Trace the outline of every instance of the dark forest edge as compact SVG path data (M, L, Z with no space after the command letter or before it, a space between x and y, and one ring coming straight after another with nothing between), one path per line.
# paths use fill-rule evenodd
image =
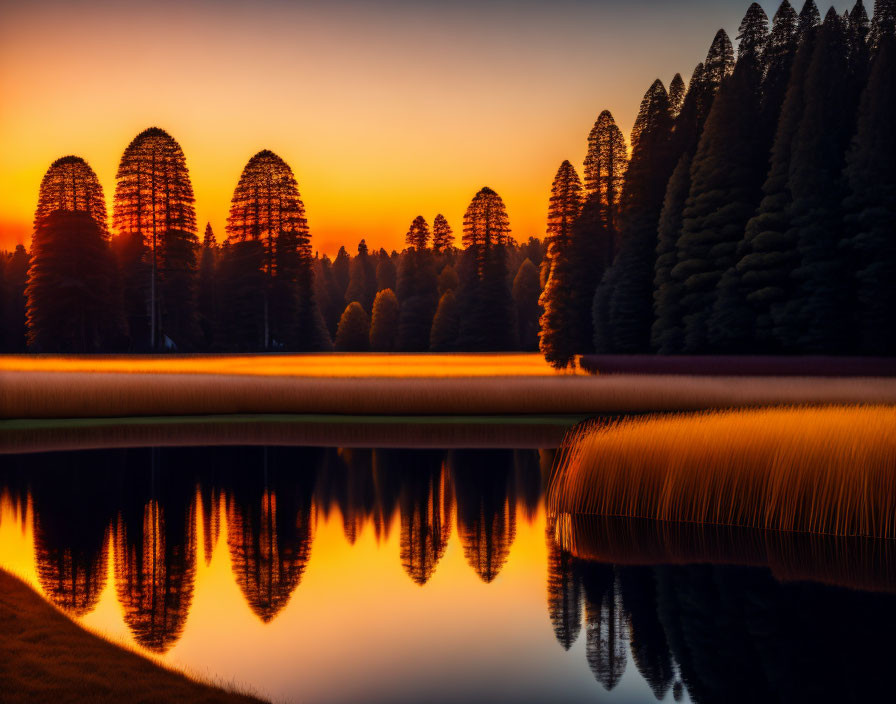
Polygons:
M628 147L609 110L601 112L589 136L583 178L564 160L552 186L545 239L516 242L502 198L487 186L475 194L464 216L461 250L445 217L412 220L404 252L369 251L363 239L352 257L343 246L334 260L313 254L305 211L291 167L268 149L249 160L234 191L225 239L219 246L210 224L199 242L192 189L184 155L176 140L159 128L146 129L126 148L118 170L111 231L101 185L82 158L65 156L52 164L41 185L30 253L22 246L2 256L2 350L7 352L200 351L483 351L540 349L552 366L567 367L580 354L893 355L896 350L896 128L896 0L877 0L870 20L861 0L841 16L831 7L823 21L813 0L798 13L784 0L771 22L755 2L739 27L737 52L722 29L687 85L677 73L668 87L657 79L644 96Z

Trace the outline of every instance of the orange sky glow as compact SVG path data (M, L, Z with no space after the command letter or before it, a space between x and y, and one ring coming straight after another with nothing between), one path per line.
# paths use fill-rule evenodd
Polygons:
M457 234L469 199L485 184L495 189L506 201L515 239L542 236L551 179L564 158L582 167L588 132L600 111L609 107L626 135L630 130L643 93L657 76L667 84L677 70L687 79L721 25L733 36L748 3L739 0L618 3L502 1L438 3L431 0L333 3L241 2L16 2L0 0L0 249L28 242L40 179L52 160L69 153L84 157L97 172L110 207L120 153L137 133L153 124L166 130L183 146L194 187L200 232L209 220L221 241L232 192L244 164L261 148L273 149L293 167L307 211L314 249L333 255L342 243L353 253L361 237L373 248L401 249L409 223L419 213L430 222L442 211ZM777 3L762 3L771 16Z

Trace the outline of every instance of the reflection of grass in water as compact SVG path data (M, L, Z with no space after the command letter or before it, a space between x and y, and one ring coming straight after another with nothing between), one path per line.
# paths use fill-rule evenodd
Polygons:
M47 702L65 704L72 702L156 702L257 703L259 699L217 689L165 668L130 651L112 644L74 624L16 578L0 569L0 698L4 703Z
M847 537L755 529L732 526L719 526L616 517L561 514L555 518L553 537L562 548L578 558L620 565L666 565L711 564L768 567L779 581L816 581L870 591L896 592L896 543L889 540L859 537Z
M589 423L581 426L567 438L549 494L549 504L554 512L640 518L848 536L896 538L896 407L871 406L745 410L619 420L608 424Z

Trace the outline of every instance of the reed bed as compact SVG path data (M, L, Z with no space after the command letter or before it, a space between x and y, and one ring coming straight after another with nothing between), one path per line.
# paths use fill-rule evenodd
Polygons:
M549 491L549 508L556 514L586 514L846 536L896 539L896 408L887 406L801 408L797 407L755 409L623 419L581 425L566 438Z
M701 564L736 565L769 568L778 581L813 581L860 590L896 593L896 543L887 540L750 529L732 526L719 526L624 518L562 514L554 521L554 539L561 548L582 559L620 565L678 565Z
M256 414L308 414L418 416L524 415L585 415L700 410L764 405L805 404L896 403L896 379L852 378L773 378L618 375L596 376L586 375L452 376L371 377L169 372L105 372L101 359L93 361L96 371L0 370L0 418L110 418L115 417ZM264 367L267 357L258 357L254 365Z

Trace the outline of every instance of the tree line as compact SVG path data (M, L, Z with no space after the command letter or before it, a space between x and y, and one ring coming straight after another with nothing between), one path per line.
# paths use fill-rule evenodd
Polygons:
M677 73L667 88L657 79L644 96L628 144L609 111L601 112L589 135L582 179L569 161L562 162L552 184L545 237L515 242L502 198L487 186L475 194L463 217L460 248L445 217L412 220L403 252L370 251L363 239L352 256L343 246L334 258L312 254L311 237L294 173L280 157L265 149L252 157L239 177L221 243L209 223L199 241L192 188L183 152L173 137L157 127L143 131L124 150L117 176L110 230L101 186L89 165L80 157L66 156L51 164L40 187L31 248L0 253L1 349L45 352L178 351L483 351L540 349L550 363L563 368L583 353L829 353L894 354L896 338L891 312L896 300L896 80L896 0L877 0L870 20L861 0L841 16L832 8L823 20L813 0L807 0L799 13L785 0L770 21L758 3L751 4L738 30L736 51L724 29L717 32L704 61L696 67L687 86Z
M676 74L668 89L658 80L646 92L631 136L631 157L618 173L615 164L625 160L625 148L605 112L594 126L584 167L584 185L569 162L562 163L553 182L547 234L549 276L542 300L540 348L556 367L567 367L577 353L747 354L894 354L896 346L893 312L896 301L896 37L896 1L876 0L871 21L861 0L841 16L831 8L823 21L813 0L808 0L799 13L785 0L771 22L757 2L749 8L739 28L737 54L725 31L717 32L704 62L697 66L688 85Z

